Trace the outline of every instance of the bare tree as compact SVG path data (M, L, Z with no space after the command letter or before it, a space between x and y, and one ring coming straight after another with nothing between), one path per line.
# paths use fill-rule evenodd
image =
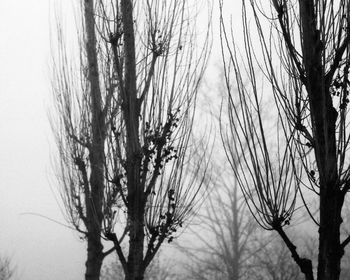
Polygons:
M228 182L230 177L227 171L217 171L218 175L211 181L210 194L203 205L202 210L195 218L191 227L194 237L197 242L193 242L188 248L182 248L186 253L191 263L188 267L190 279L230 279L234 280L243 279L247 279L247 270L249 270L249 262L255 253L260 249L254 240L257 227L255 222L246 216L247 213L243 198L237 185L232 186ZM220 170L225 170L225 166L221 166Z
M271 280L296 280L301 279L302 275L299 268L295 262L291 262L289 253L288 248L284 246L283 241L277 239L273 236L269 236L270 241L268 244L264 243L260 252L254 255L254 259L252 263L252 267L250 273L249 279L264 280L262 279Z
M279 280L295 280L300 279L300 274L298 266L290 261L290 257L286 248L271 234L266 234L259 228L257 223L247 215L248 211L245 202L238 185L228 170L225 166L221 166L220 170L225 170L219 173L213 180L212 190L203 205L203 213L200 212L194 219L194 223L191 226L197 245L192 241L192 246L185 248L186 254L190 261L186 261L189 274L186 279L205 280L225 279L230 280L241 280L245 279L256 280L270 279Z
M294 1L272 0L264 5L259 1L242 1L242 16L244 51L241 57L236 42L221 16L221 35L227 87L229 95L228 106L230 125L228 130L223 131L224 138L231 134L238 137L238 141L225 145L227 155L253 215L265 229L277 231L287 246L306 279L314 279L312 260L300 257L296 246L286 233L285 228L290 223L297 206L303 202L304 208L310 213L310 218L318 228L318 255L317 280L339 280L340 266L345 247L350 241L350 237L341 240L342 210L345 198L350 188L348 151L349 143L348 121L350 46L350 1L304 0ZM269 105L269 111L275 111L276 121L270 128L264 118L262 91L268 89L272 92L273 101ZM237 164L232 158L243 146L247 147L244 159ZM238 93L236 99L231 88L231 77L235 77ZM276 139L273 145L269 144L270 132L273 127ZM258 71L262 71L264 80L269 85L259 83ZM310 199L318 199L316 208L311 207ZM250 85L243 84L243 77L246 73ZM251 17L255 23L254 31L248 22ZM235 103L238 98L240 107Z
M186 1L166 1L150 0L138 2L127 0L117 1L97 0L83 0L81 4L81 24L78 28L79 68L74 65L67 49L62 28L58 23L58 49L55 61L53 84L57 116L52 121L60 153L59 173L62 198L68 221L87 239L86 279L99 279L102 262L105 256L114 251L118 254L126 279L143 279L145 271L164 241L171 242L176 232L195 212L206 167L204 156L195 162L190 159L196 151L192 136L192 131L197 92L209 53L209 23L202 31L202 38L197 41L201 47L196 46L196 19L199 7ZM113 242L113 248L103 252L102 238Z

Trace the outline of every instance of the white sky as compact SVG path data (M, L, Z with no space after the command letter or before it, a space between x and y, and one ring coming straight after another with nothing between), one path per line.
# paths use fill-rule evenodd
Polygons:
M9 255L18 268L18 279L29 280L53 280L64 279L68 280L83 279L85 256L85 245L79 239L77 234L68 229L39 217L31 215L22 215L22 213L32 212L41 214L64 223L63 217L55 199L50 182L54 182L50 162L50 148L54 147L47 115L48 106L50 102L50 76L49 72L50 50L49 26L50 5L54 0L0 0L0 145L0 254ZM214 41L219 42L218 33L214 31ZM218 53L218 45L214 45L214 53ZM72 3L69 0L59 2Z
M64 222L49 183L52 179L50 161L51 133L47 117L47 111L50 95L50 88L48 67L50 55L49 26L49 0L0 0L0 137L0 253L10 256L18 267L18 279L33 280L82 279L85 254L84 245L72 231L39 217L20 214L27 212L33 212L42 214L59 221Z

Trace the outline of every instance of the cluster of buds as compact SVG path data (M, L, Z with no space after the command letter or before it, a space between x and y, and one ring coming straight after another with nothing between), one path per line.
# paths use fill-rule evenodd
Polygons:
M347 66L346 66L341 70L342 74L338 73L337 75L332 82L330 89L330 93L334 96L341 97L340 103L339 105L339 109L342 110L346 109L349 102L349 92L350 82L348 78L349 70Z
M169 113L167 119L166 123L158 125L155 129L151 129L150 124L146 123L145 131L144 144L142 148L144 159L142 169L143 172L149 172L149 163L151 163L153 167L153 172L160 176L161 171L166 163L167 163L173 159L177 159L177 150L172 144L172 135L178 124L179 119L176 116L176 114Z
M174 189L170 189L168 192L167 200L167 208L165 212L166 213L160 213L159 215L158 224L155 226L149 228L149 232L153 238L154 239L158 238L163 240L166 239L168 240L168 243L172 242L174 238L174 233L177 232L177 226L183 227L182 226L182 222L175 217L176 204L175 191Z

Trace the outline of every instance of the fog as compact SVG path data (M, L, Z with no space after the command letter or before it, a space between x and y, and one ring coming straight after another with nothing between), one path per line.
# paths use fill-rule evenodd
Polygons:
M0 4L0 107L0 127L1 131L0 160L0 229L0 253L12 258L12 263L17 266L17 279L35 280L46 279L81 279L84 267L84 245L75 233L64 227L46 219L27 213L37 213L58 221L64 223L63 219L54 194L54 183L50 162L50 151L53 147L50 127L47 116L48 105L50 98L50 78L48 73L50 56L50 33L49 16L52 3L47 0L18 1L2 0Z
M35 280L82 279L84 271L85 251L85 245L76 233L63 225L65 221L59 206L56 185L51 163L54 143L48 119L48 112L50 105L50 31L54 6L54 1L46 0L0 0L0 127L1 131L0 164L0 254L11 258L12 262L17 268L15 279ZM71 1L60 1L62 6L71 7ZM214 54L219 53L218 48L214 45Z

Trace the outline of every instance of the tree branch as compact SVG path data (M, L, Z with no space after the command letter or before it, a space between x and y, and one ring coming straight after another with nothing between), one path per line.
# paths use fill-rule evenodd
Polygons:
M314 280L313 272L312 267L312 261L309 259L304 258L300 258L300 257L297 252L296 247L291 241L284 231L282 227L280 225L276 225L274 228L278 233L281 237L291 253L292 257L299 267L304 275L306 280Z
M349 48L350 40L350 35L348 35L344 40L342 45L336 50L336 53L334 57L333 63L330 68L330 69L326 75L325 76L326 85L330 85L332 79L335 72L338 68L341 60L346 49Z
M126 260L123 252L120 245L120 239L119 241L115 233L110 232L106 232L105 235L107 239L112 241L114 243L114 247L116 251L123 268L124 272L127 272L127 262ZM108 250L106 253L109 252Z

